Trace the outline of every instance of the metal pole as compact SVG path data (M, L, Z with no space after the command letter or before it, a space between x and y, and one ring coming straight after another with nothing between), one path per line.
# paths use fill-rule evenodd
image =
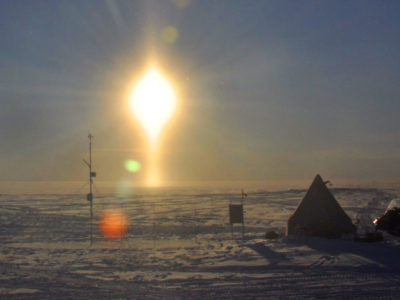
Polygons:
M194 234L194 239L197 244L197 226L196 228L197 224L196 219L197 214L196 207L196 203L193 205L195 205L194 208L193 218L194 228L193 226Z
M92 145L92 139L93 137L89 131L88 140L89 138L89 162L87 162L84 158L83 161L88 167L89 169L89 185L90 191L88 195L87 193L87 199L90 203L90 245L92 245L93 239L92 235L93 231L92 226L93 228L93 181L92 177L96 177L96 173L92 171L92 155L91 151Z
M242 189L241 206L242 204L242 242L244 239L244 208L243 204L244 200L244 197L247 196L243 191Z
M152 206L152 218L153 218L152 222L153 224L152 229L153 245L153 249L157 248L156 247L156 239L155 232L156 228L155 219L155 205L153 201Z
M92 138L93 136L89 133L88 137L89 139L89 174L90 194L90 245L92 245L93 240L92 236L93 228L93 199L92 192L93 186L92 188L93 183L92 174L92 161L91 148Z

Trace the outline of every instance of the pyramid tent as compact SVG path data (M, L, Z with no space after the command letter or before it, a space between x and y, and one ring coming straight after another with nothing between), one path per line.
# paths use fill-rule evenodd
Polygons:
M287 228L287 235L318 236L333 238L339 237L343 234L354 232L355 228L351 220L346 214L324 183L320 175L316 175L314 180L302 201L301 201L293 215L289 218Z

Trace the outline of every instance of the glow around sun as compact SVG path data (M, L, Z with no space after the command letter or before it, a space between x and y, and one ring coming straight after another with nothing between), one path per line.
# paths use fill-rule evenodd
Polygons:
M176 97L174 89L167 79L155 68L150 68L140 80L136 84L134 87L130 97L130 106L139 121L144 128L151 143L155 143L160 135L162 129L171 117L175 109L176 103Z

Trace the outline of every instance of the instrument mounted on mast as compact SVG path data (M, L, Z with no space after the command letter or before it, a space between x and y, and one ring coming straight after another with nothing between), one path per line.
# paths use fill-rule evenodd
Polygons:
M83 159L83 162L88 166L89 170L89 185L90 189L89 192L86 197L87 201L89 201L90 205L90 243L92 246L93 240L93 233L92 235L93 229L92 230L93 224L93 180L96 176L96 172L92 171L92 155L91 151L92 143L92 139L93 137L89 131L88 139L89 137L89 162Z

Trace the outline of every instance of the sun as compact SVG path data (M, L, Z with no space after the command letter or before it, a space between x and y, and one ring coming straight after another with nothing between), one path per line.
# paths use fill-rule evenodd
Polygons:
M143 127L151 143L155 143L157 141L162 129L171 117L175 109L176 103L176 95L173 87L167 79L155 68L149 68L143 77L137 82L132 91L130 98L130 106L133 112Z

